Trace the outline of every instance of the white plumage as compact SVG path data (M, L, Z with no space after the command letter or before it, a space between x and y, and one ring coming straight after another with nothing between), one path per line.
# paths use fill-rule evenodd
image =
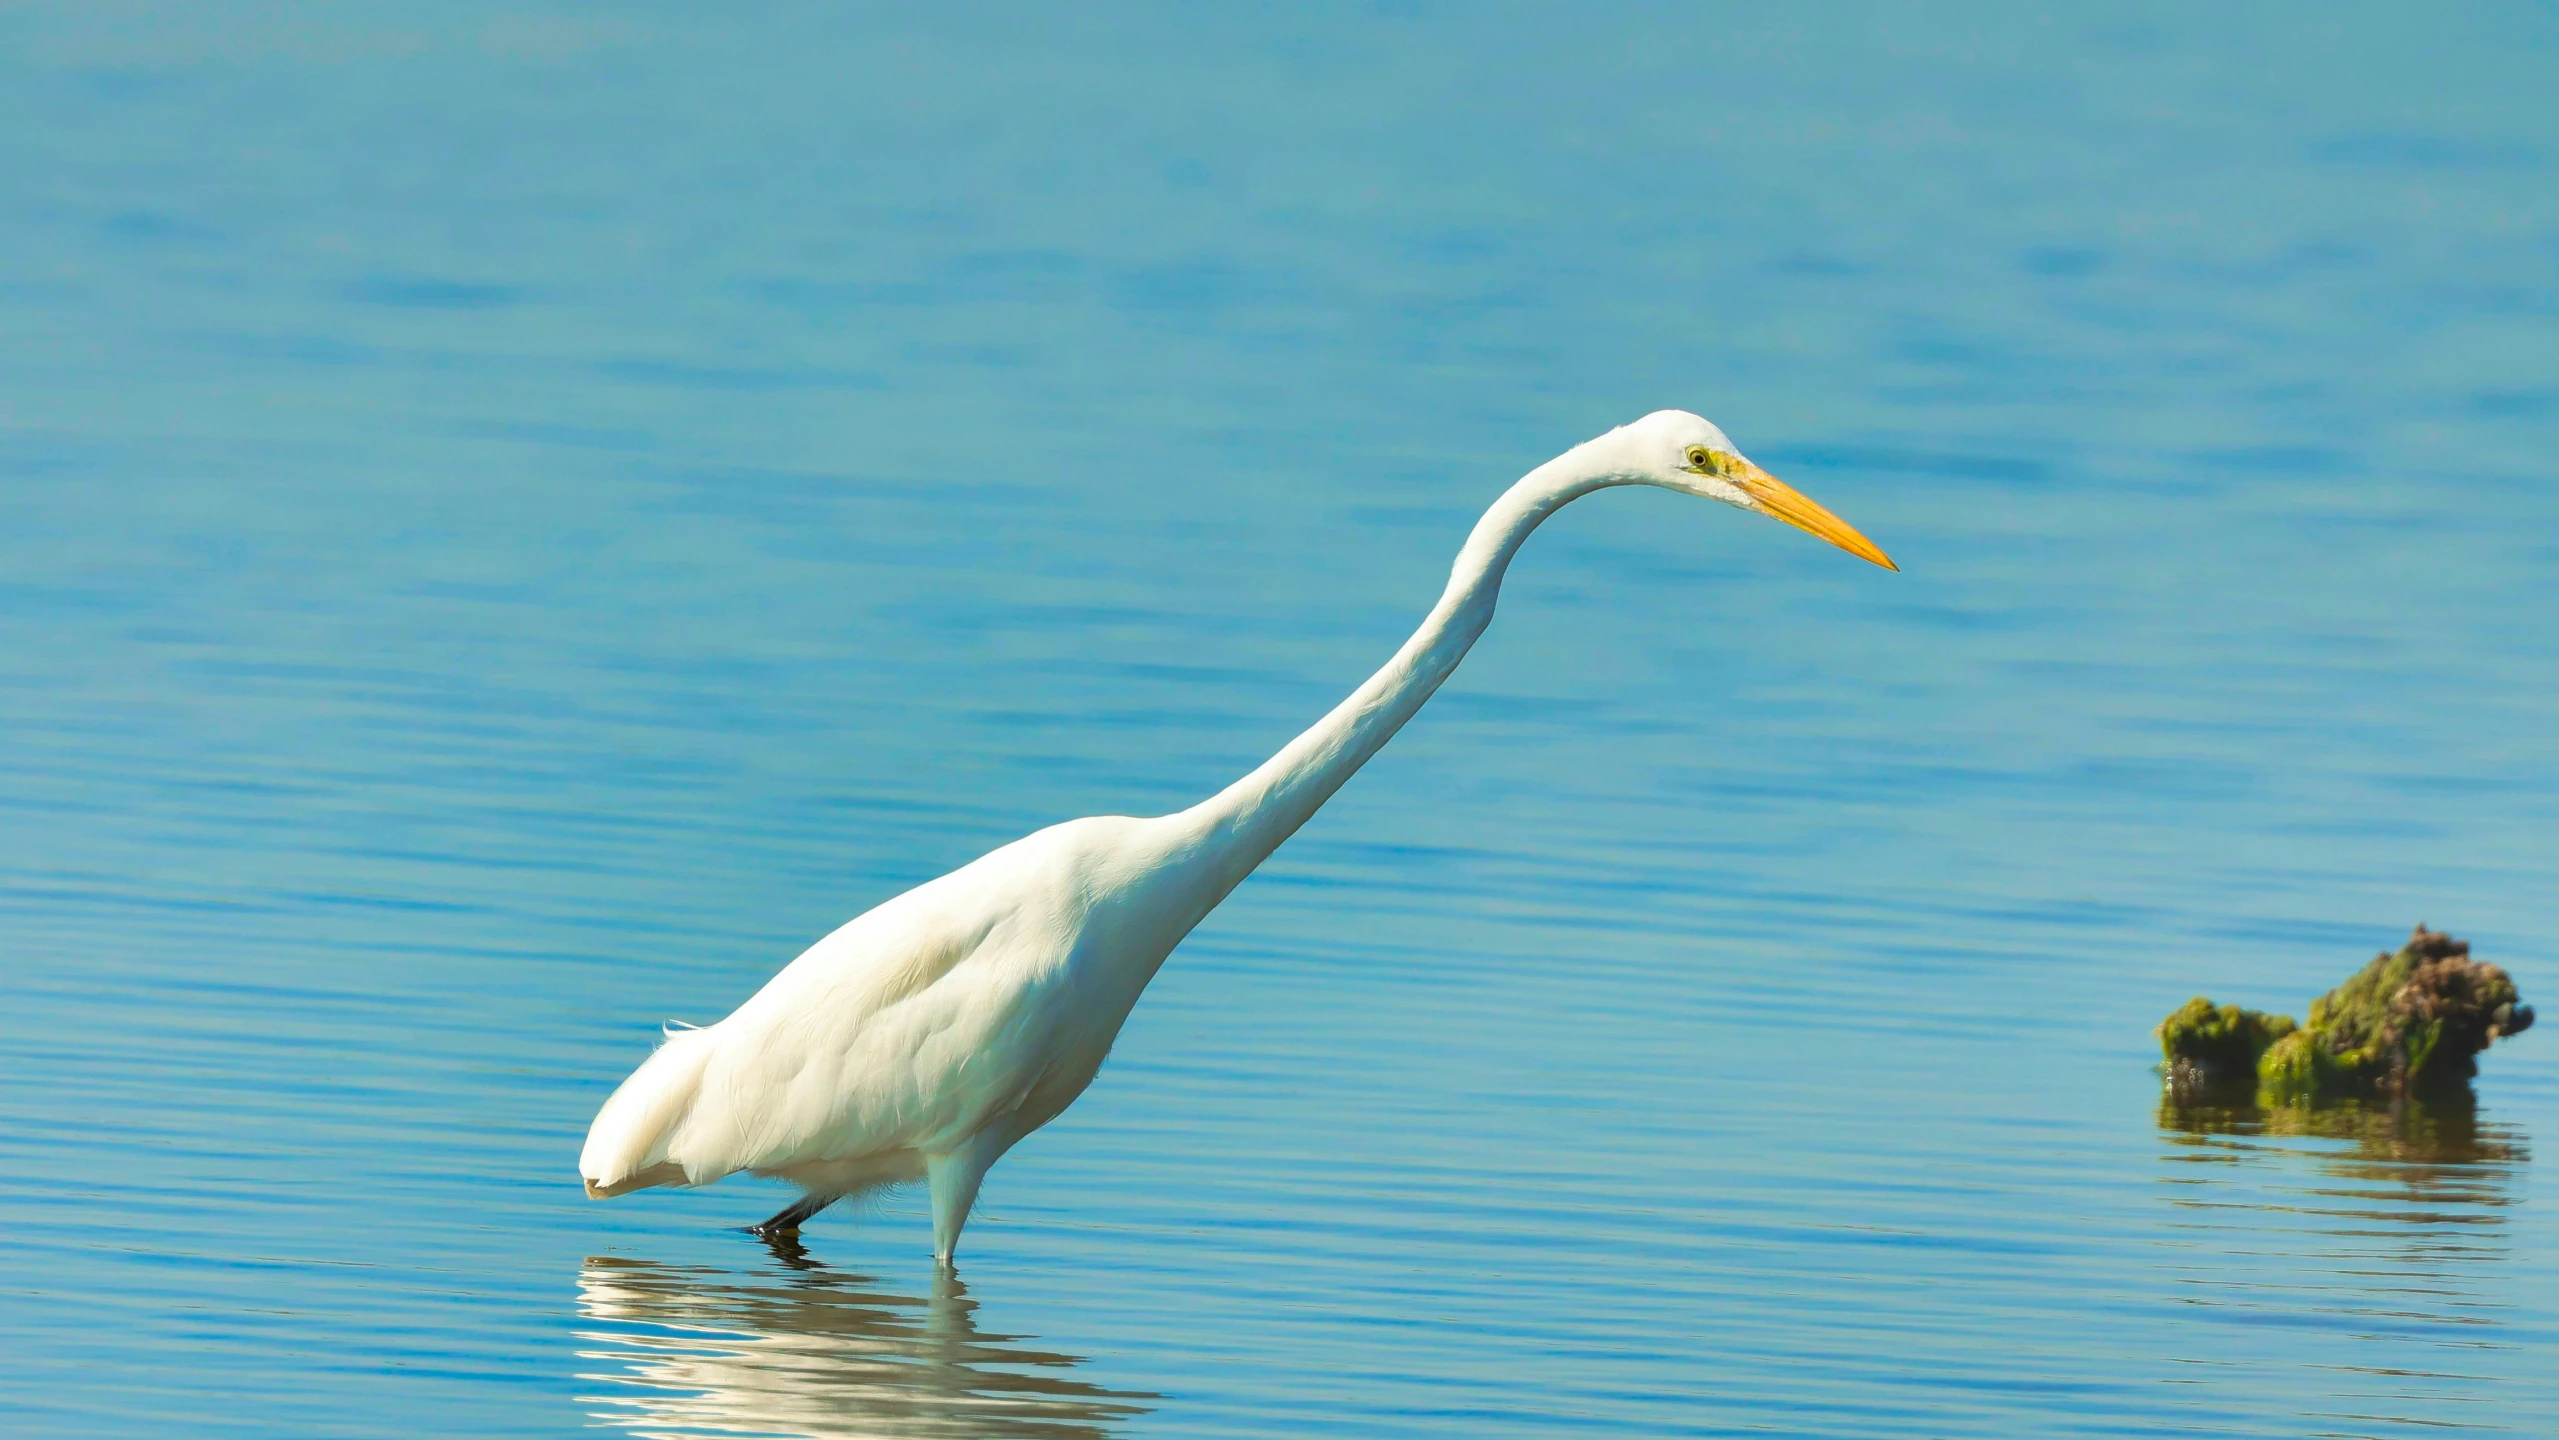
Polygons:
M1191 809L1158 818L1088 817L1044 829L879 905L817 942L719 1024L674 1032L603 1105L579 1159L588 1194L600 1198L664 1184L702 1185L740 1170L795 1182L806 1195L758 1229L782 1234L838 1198L902 1180L930 1181L936 1257L948 1262L986 1170L1013 1144L1060 1113L1093 1079L1138 996L1177 943L1358 769L1441 685L1490 621L1502 574L1521 541L1554 509L1597 488L1651 484L1775 516L1888 568L1892 562L1854 530L1741 456L1715 426L1688 412L1662 411L1578 447L1530 473L1503 495L1474 528L1439 603L1393 659L1329 714L1245 778Z

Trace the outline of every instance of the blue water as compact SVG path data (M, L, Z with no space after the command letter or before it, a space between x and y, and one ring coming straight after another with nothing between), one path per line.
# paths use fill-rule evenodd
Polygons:
M2191 993L2292 1011L2420 920L2467 937L2549 1008L2559 981L2559 116L2548 10L1299 7L1282 13L618 7L26 6L0 14L0 1393L24 1435L1364 1435L2272 1436L2559 1432L2559 1025L2488 1055L2476 1113L2405 1122L2162 1113L2149 1026ZM1518 472L1659 405L1692 407L1896 555L1890 576L1780 527L1652 491L1595 496L1530 543L1487 641L1413 727L1174 956L1089 1095L993 1173L956 1279L934 1275L920 1196L818 1220L795 1255L729 1232L786 1198L755 1182L589 1203L573 1171L583 1125L668 1019L715 1020L812 938L884 897L1058 818L1182 806L1258 761L1384 659L1428 605L1472 516Z

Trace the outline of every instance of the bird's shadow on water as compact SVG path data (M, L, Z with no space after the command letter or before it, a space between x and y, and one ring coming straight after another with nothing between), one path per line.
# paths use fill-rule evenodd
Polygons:
M598 1423L653 1434L751 1434L800 1437L969 1436L1078 1440L1112 1434L1117 1423L1149 1412L1157 1395L1104 1389L1071 1374L1081 1359L981 1329L964 1283L948 1270L937 1276L930 1296L904 1295L811 1258L795 1240L767 1241L773 1263L748 1270L678 1266L622 1257L589 1257L579 1273L580 1380L596 1388L580 1398Z

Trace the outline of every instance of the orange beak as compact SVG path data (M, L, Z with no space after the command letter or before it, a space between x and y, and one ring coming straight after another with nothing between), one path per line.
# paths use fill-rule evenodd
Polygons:
M1822 506L1750 462L1740 460L1724 476L1745 492L1765 513L1884 568L1898 572L1898 567L1884 552L1853 527Z

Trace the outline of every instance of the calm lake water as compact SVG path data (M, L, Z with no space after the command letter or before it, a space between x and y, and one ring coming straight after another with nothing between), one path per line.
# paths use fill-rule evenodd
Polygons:
M946 8L915 22L788 5L712 23L682 7L83 6L0 15L0 1398L22 1435L1530 1436L2559 1434L2559 1024L2489 1055L2475 1112L2377 1119L2161 1111L2149 1027L2191 993L2293 1011L2420 920L2468 937L2549 1010L2559 989L2559 23L2548 10L1376 7L1260 13ZM1902 561L1894 577L1777 526L1652 491L1595 496L1530 543L1485 644L1417 723L1174 956L1083 1102L993 1172L957 1278L936 1278L920 1195L820 1219L788 1254L733 1232L786 1197L753 1181L589 1203L573 1170L585 1122L668 1020L712 1021L841 919L1046 822L1183 806L1259 760L1376 666L1422 614L1474 514L1523 469L1660 405L1699 409Z

